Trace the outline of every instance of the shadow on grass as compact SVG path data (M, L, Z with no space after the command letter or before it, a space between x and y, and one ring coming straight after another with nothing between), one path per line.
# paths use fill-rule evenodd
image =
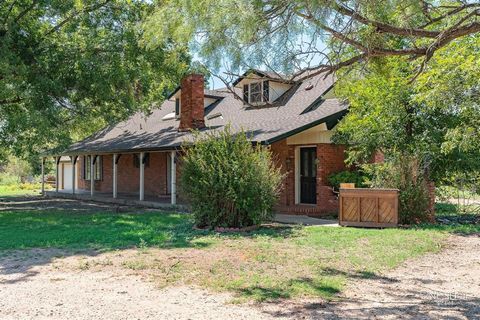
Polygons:
M480 319L480 298L474 296L450 292L440 292L423 285L438 282L428 280L428 275L413 279L417 282L421 282L416 289L392 284L400 281L396 279L382 276L369 271L347 272L331 268L322 269L322 275L329 276L339 276L354 279L368 279L366 286L370 286L383 288L382 296L369 294L355 296L348 299L338 295L337 287L312 285L322 298L329 294L338 298L328 301L310 300L287 304L279 310L278 309L263 311L271 316L280 318L311 319L376 319L387 318L416 319L420 318L431 319ZM290 298L288 292L276 290L267 290L255 287L253 291L248 289L247 293L256 294L268 301L273 301L279 298ZM311 285L313 281L301 278L294 281Z
M308 293L314 296L319 296L325 298L331 298L340 292L339 286L323 283L307 277L302 277L300 278L292 279L280 287L252 286L235 290L242 296L260 302L272 302L281 299L288 299L293 297L297 293Z
M88 255L96 255L101 252L134 247L156 247L165 249L180 248L206 248L214 244L217 238L289 237L293 228L284 226L268 226L246 233L219 234L209 231L193 230L193 222L190 215L139 209L126 207L121 210L112 205L84 201L57 199L48 199L40 197L2 197L0 203L0 273L23 272L25 276L29 276L28 270L34 266L46 264L56 257L81 254ZM28 255L21 259L10 259L12 255L16 256Z
M387 283L394 283L399 281L394 278L387 277L379 275L371 271L359 271L349 272L329 267L323 269L321 273L327 276L342 276L351 279L367 279L379 281Z
M480 224L467 224L454 223L450 224L421 224L413 226L412 228L418 230L432 230L446 232L461 236L474 236L480 234Z
M246 232L227 232L205 231L199 231L205 233L203 234L215 235L221 238L237 239L238 238L252 238L252 239L261 237L278 238L289 238L293 236L296 230L300 229L302 227L290 225L276 224L265 224L254 230Z

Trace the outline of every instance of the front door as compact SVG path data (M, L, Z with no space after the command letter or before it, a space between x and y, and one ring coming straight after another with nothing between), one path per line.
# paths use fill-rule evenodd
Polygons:
M300 202L308 204L316 204L316 171L317 171L315 162L316 158L316 147L306 147L304 148L300 148Z

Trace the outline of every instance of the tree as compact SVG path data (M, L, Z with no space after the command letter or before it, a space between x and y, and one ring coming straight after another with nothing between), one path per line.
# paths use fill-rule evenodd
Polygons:
M480 31L480 3L476 1L452 0L437 1L433 0L399 0L387 1L365 0L272 0L268 1L234 0L205 0L197 1L167 0L161 1L146 24L146 36L152 46L162 44L164 34L182 43L189 43L213 67L226 66L232 76L240 68L258 67L271 69L279 73L288 74L289 78L301 81L323 72L333 72L347 66L381 57L407 57L415 62L418 74L438 50L455 40Z
M242 133L233 135L228 125L223 132L197 135L193 145L185 145L181 168L182 172L181 188L188 196L195 219L197 225L201 227L245 227L259 224L272 217L272 207L276 202L279 192L282 178L279 169L275 167L271 157L271 153L262 146L253 147L246 134Z
M403 223L430 220L428 209L428 183L432 180L442 183L450 181L452 177L476 177L480 171L479 125L480 121L480 89L478 79L480 75L480 36L476 35L463 38L438 51L422 74L413 82L409 79L417 72L408 60L396 57L386 59L349 71L348 75L340 74L341 79L335 93L349 100L349 114L336 127L335 141L349 146L349 162L364 165L375 151L380 150L385 154L387 162L380 166L362 165L373 177L373 187L400 188L400 218Z
M140 24L153 7L150 2L119 0L8 0L0 2L0 148L8 149L23 157L34 156L41 150L64 146L75 140L86 136L106 125L124 118L140 109L147 110L154 101L162 100L168 91L173 88L189 66L189 56L183 47L168 48L168 41L153 50L146 49L139 41L143 32Z
M339 96L348 99L350 105L349 113L337 127L336 141L350 145L350 162L366 161L375 150L380 150L386 154L395 154L414 155L428 167L430 177L437 180L447 173L459 172L466 173L480 170L480 165L477 160L480 155L479 141L480 107L480 89L478 79L480 75L480 53L478 49L480 42L480 35L465 38L440 50L430 63L428 68L413 83L409 80L416 71L407 59L392 58L376 63L372 63L366 68L358 68L342 75L336 91Z

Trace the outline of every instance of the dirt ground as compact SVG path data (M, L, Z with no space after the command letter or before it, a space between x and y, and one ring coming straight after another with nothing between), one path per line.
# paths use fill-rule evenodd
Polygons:
M125 268L113 267L106 263L104 268L82 268L89 259L108 262L108 254L92 257L85 254L55 250L33 250L4 253L0 259L0 319L226 319L369 319L373 318L396 319L480 319L480 236L451 236L449 248L439 253L427 255L419 259L407 262L400 267L379 277L356 280L337 301L327 303L320 300L288 301L260 304L232 304L232 295L212 293L197 288L179 287L160 289L147 279Z
M136 254L132 249L100 254L93 252L82 252L42 249L0 252L0 319L354 319L480 319L480 236L456 236L450 236L448 246L439 253L426 255L418 259L407 261L396 269L369 279L355 279L338 299L328 303L321 300L281 301L259 304L235 304L233 295L213 293L199 288L179 287L159 288L147 276L111 262L118 255ZM99 210L97 206L86 203L81 205L62 201L61 205L86 211ZM17 206L24 210L28 202L21 204L5 203L12 211ZM60 205L46 200L45 207ZM87 267L91 261L96 261L96 267Z

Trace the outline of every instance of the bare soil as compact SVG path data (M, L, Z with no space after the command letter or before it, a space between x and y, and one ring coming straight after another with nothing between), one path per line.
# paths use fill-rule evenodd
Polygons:
M396 319L480 319L480 236L452 236L446 249L439 253L426 255L418 259L409 261L398 268L380 276L354 281L339 299L331 302L317 300L278 301L274 303L254 304L235 304L233 295L213 293L202 289L182 286L176 287L159 288L148 277L127 268L117 266L114 261L120 256L135 254L131 251L100 254L44 249L4 252L0 257L0 319L226 319L369 319L373 318Z

